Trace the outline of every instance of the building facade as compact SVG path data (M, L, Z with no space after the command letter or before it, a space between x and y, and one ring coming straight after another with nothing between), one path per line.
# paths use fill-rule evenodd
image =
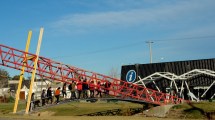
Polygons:
M147 88L151 88L162 92L169 92L174 95L174 94L184 98L187 99L210 99L214 97L215 95L215 59L203 59L199 60L189 60L185 61L165 62L161 63L143 64L126 65L122 66L121 73L121 79L136 84L146 86Z

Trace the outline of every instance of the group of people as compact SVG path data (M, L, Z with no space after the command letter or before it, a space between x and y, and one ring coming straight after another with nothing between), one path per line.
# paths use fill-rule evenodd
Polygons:
M108 81L103 84L102 85L100 81L99 80L96 84L94 81L90 81L89 84L85 78L82 82L82 80L77 81L79 82L72 81L72 83L67 86L67 85L68 84L64 83L61 91L61 87L59 87L53 92L52 92L52 88L50 86L47 90L47 92L44 88L41 94L41 96L42 106L43 106L50 103L52 104L53 102L53 94L51 93L54 93L54 95L56 99L55 103L58 104L60 99L60 95L62 94L63 98L66 98L67 96L67 87L71 94L70 98L71 100L76 99L85 98L83 99L90 98L94 98L95 96L102 97L102 92L104 92L104 94L109 95L109 90L111 85L112 84Z
M47 90L47 92L44 88L41 94L42 107L43 106L47 104L49 104L49 100L52 105L53 101L53 98L52 89L50 86ZM55 103L58 104L59 104L59 102L61 91L61 87L59 87L54 91L54 95L56 99ZM62 89L63 96L63 98L65 94L66 97L66 90L64 94L64 89L63 91Z
M99 81L97 83L93 81L89 81L89 82L85 79L84 78L82 82L81 78L78 82L72 81L72 83L68 85L68 90L69 90L71 94L70 98L71 100L83 98L85 99L90 98L94 98L95 96L102 97L102 93L106 94L104 95L109 95L109 91L111 86L111 83L108 81L103 84ZM58 87L53 93L52 88L53 87L48 87L48 89L47 90L43 89L41 95L42 106L43 106L50 103L51 104L53 104L53 95L54 95L56 99L55 104L59 104L60 98L61 93L64 99L65 98L67 97L67 85L68 84L64 83L61 91L61 87ZM32 93L31 100L30 108L29 110L34 108L36 106L34 105L39 105L39 102L37 103L34 97L35 93Z
M87 82L87 81L85 78L82 82L81 78L78 82L73 81L68 87L68 88L71 92L71 96L70 99L80 99L82 95L82 98L86 99L87 98L95 98L93 97L97 96L101 98L102 96L102 95L103 90L106 95L110 94L109 93L109 91L111 84L109 81L105 82L105 84L101 84L101 83L99 80L96 84L94 81ZM89 91L89 96L88 94ZM96 91L96 95L95 93Z

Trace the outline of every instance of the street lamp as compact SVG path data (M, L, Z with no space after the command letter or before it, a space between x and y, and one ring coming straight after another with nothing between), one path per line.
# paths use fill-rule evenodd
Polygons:
M146 41L147 44L149 44L150 54L150 63L152 63L152 49L151 44L155 42L151 41Z

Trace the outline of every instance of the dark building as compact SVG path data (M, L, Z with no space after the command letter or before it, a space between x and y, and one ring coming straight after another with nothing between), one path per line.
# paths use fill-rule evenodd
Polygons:
M188 77L187 83L191 92L195 94L198 98L202 98L199 96L202 94L210 87L204 97L204 98L208 99L215 95L215 71L215 58L211 59L191 60L184 61L166 62L161 63L143 64L126 65L122 66L121 73L121 79L126 81L129 82L136 82L140 80L138 76L142 79L153 74L157 72L167 72L172 73L178 76L180 76L187 73L187 74L191 71L196 70L194 69L204 70L202 73L196 74L189 78ZM161 78L155 81L157 86L161 89L162 92L166 92L166 88L170 86L170 84L171 84L169 80L163 77L161 77ZM156 89L154 84L147 82L146 87L154 89ZM180 80L175 80L177 84L178 88L179 86L179 89L182 83ZM186 87L184 90L186 94L184 95L186 98L187 91ZM174 86L170 89L176 89ZM207 73L208 71L209 69L209 73Z

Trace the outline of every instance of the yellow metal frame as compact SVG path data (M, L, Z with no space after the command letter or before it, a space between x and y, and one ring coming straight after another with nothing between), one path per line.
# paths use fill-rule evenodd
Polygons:
M27 104L25 113L28 114L31 100L32 91L35 77L36 70L37 68L37 64L39 57L40 48L42 40L42 39L44 28L41 28L40 31L40 35L39 36L37 48L36 53L36 58L34 62L34 68L32 72L31 81L30 87L29 90Z
M18 87L16 93L15 103L14 106L13 113L16 113L17 111L18 104L20 93L22 83L24 75L25 65L27 63L23 61L24 66L23 64L20 74L19 82ZM25 52L28 52L30 44L32 33L31 29L28 34L28 36L26 44Z

